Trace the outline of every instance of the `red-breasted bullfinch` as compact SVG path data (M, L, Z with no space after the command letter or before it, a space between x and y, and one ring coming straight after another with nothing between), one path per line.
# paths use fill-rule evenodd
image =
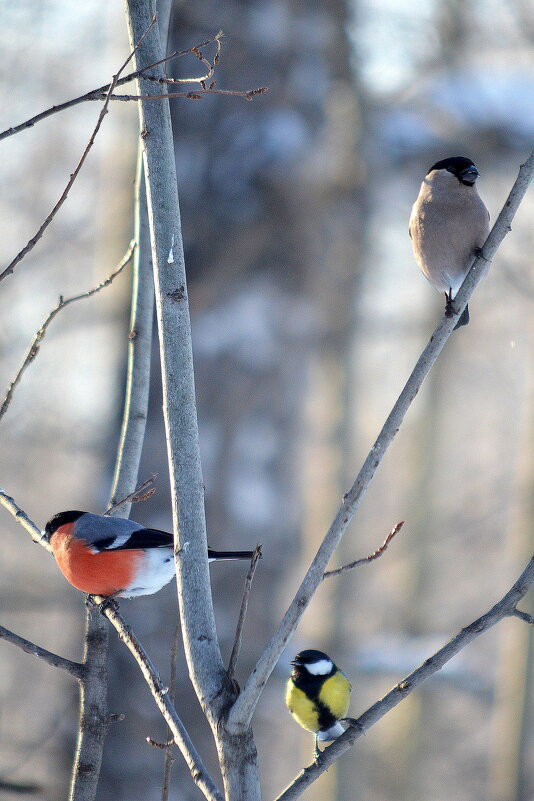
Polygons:
M446 294L446 315L453 316L452 301L468 273L477 252L483 245L489 233L489 213L476 188L475 182L479 174L477 168L469 158L457 156L440 160L431 167L422 183L418 197L413 206L410 219L409 228L415 258L422 272L434 287ZM453 330L469 323L469 313L467 305Z
M159 530L147 528L136 522L122 518L103 516L81 511L73 510L59 513L50 519L44 529L43 536L50 544L58 565L65 578L76 588L88 594L129 598L156 593L173 578L175 574L173 534ZM250 559L254 553L250 551L216 551L208 549L208 561L231 559Z

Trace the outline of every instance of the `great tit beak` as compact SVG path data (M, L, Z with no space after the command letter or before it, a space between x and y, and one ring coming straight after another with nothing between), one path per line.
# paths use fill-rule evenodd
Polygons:
M461 179L463 183L473 185L478 177L479 177L479 173L477 169L473 164L461 172Z

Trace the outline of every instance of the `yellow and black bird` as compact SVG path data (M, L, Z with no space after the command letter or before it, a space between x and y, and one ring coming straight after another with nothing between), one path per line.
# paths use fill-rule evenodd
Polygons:
M286 687L286 704L293 717L303 728L315 734L315 753L316 759L320 754L318 742L327 742L335 739L343 733L344 729L339 721L345 717L348 709L351 689L351 684L347 677L325 653L311 648L298 653L291 662L293 669Z

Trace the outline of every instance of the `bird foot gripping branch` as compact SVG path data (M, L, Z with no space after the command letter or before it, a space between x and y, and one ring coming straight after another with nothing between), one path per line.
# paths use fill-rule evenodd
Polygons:
M419 194L413 206L409 226L409 230L415 258L422 272L434 287L445 294L446 300L445 314L450 318L458 314L453 302L473 263L475 256L479 253L489 234L489 213L475 186L479 173L475 165L468 157L455 156L436 162L429 170L421 185ZM454 330L469 323L469 311L467 305L459 317Z

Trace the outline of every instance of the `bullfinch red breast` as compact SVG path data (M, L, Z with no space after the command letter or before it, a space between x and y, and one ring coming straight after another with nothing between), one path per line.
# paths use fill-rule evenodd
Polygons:
M50 544L59 568L67 580L76 588L88 594L131 598L156 593L173 578L175 574L173 534L159 530L147 528L136 522L122 518L103 516L81 511L74 510L58 513L46 523L43 536ZM208 561L231 559L251 559L253 551L216 551L208 549Z
M412 209L409 228L415 258L422 272L434 287L446 295L446 315L453 316L452 303L472 264L477 251L482 247L489 233L489 213L475 186L479 173L471 158L456 156L437 161L429 170L421 185L420 191ZM458 328L469 323L469 313L467 305L454 328Z

